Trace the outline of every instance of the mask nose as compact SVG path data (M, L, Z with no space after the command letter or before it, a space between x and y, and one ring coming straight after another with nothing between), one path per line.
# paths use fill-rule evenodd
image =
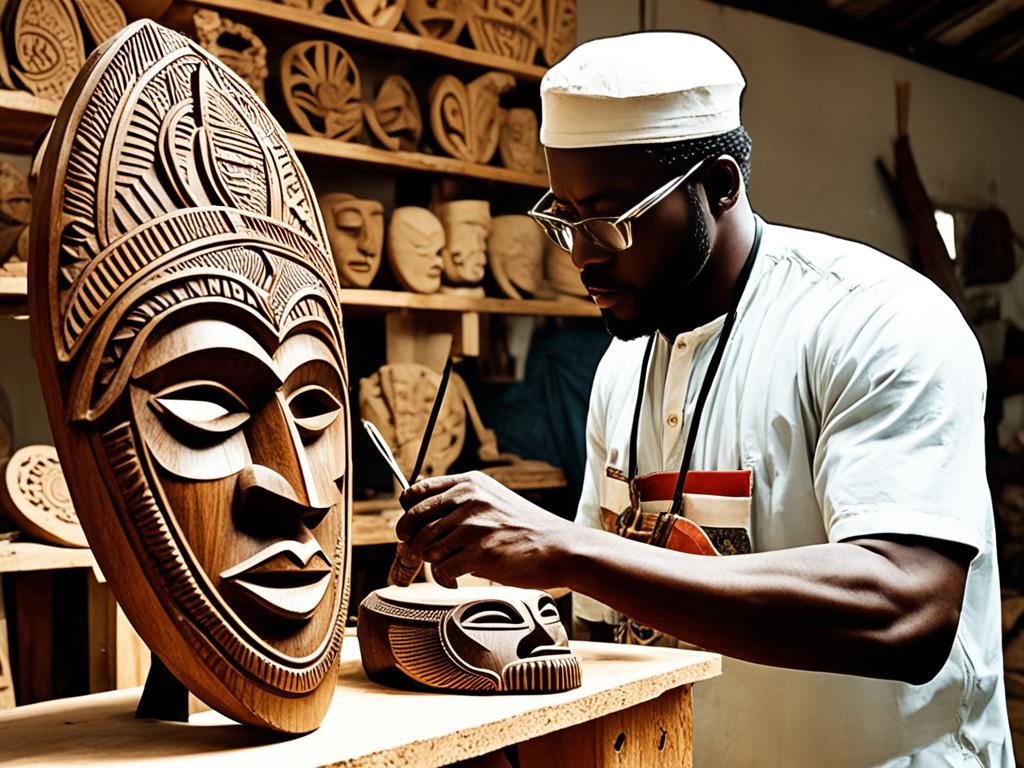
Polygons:
M553 653L562 653L562 648L559 644L559 638L543 624L536 623L530 633L523 638L517 646L517 656L520 660L540 655L545 655ZM562 626L559 624L553 624L552 628ZM565 648L564 652L569 652L569 648ZM554 648L559 650L551 650Z
M322 507L322 501L318 499L312 474L308 465L305 449L290 410L281 393L276 393L263 408L253 415L247 435L253 470L257 481L267 480L267 487L283 498L291 498L297 504L307 507Z
M369 258L380 252L382 244L382 236L372 224L368 222L361 230L357 245L358 250Z

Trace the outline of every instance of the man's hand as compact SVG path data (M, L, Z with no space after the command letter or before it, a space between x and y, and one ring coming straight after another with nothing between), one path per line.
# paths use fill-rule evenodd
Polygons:
M401 503L406 512L396 525L398 538L405 542L413 555L419 554L432 565L434 578L445 587L456 587L456 577L469 573L511 586L538 588L561 586L574 526L528 501L484 473L475 471L463 474L430 478L418 482L402 494Z

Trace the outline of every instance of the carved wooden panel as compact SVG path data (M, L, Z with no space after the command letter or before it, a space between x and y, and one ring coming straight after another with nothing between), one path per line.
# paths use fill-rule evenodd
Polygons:
M500 95L512 89L515 84L514 78L506 73L488 72L466 85L452 75L443 75L434 82L429 93L431 128L436 141L443 151L453 157L470 162L489 163L498 147L501 125Z
M334 193L319 197L319 205L325 221L341 286L357 288L368 288L380 268L384 235L384 217L382 204L375 200L358 199L348 193Z
M455 200L434 205L434 210L442 224L446 238L443 265L443 273L446 284L456 286L478 286L484 278L487 262L487 241L491 227L490 204L488 200Z
M197 39L201 46L224 63L250 86L257 94L261 100L265 100L265 81L269 73L267 65L267 50L265 45L249 26L231 20L221 16L215 11L207 9L200 9L192 16Z
M544 0L546 22L543 48L542 51L544 60L549 66L553 66L575 46L577 34L577 19L576 0Z
M4 45L7 59L3 66L5 79L9 86L14 83L40 97L57 100L62 97L84 63L87 49L103 41L125 25L125 16L119 5L113 0L10 0L3 11Z
M29 299L35 354L56 445L89 542L124 612L154 653L199 698L238 721L286 732L307 732L320 724L334 688L348 594L350 487L348 383L335 267L312 189L283 131L248 85L198 45L150 21L132 24L95 52L59 112L35 188Z
M531 218L524 215L504 215L493 218L487 242L487 256L492 275L504 294L515 299L534 296L542 290L544 279L544 233Z
M9 163L0 161L0 266L13 257L18 257L18 241L25 234L31 215L31 199L27 176Z
M46 543L70 547L84 547L88 545L73 504L56 450L50 445L32 445L19 448L5 464L0 496L5 513L17 526L30 535Z
M405 477L410 477L433 403L441 381L440 374L425 366L408 363L386 365L370 376L360 381L360 410L362 417L375 425L390 447ZM458 398L446 394L433 432L421 476L443 475L459 455L464 444L466 424L464 407Z
M397 208L393 211L387 234L387 255L390 268L401 286L407 291L426 294L435 293L440 289L444 262L445 244L445 234L442 224L432 212L424 208L407 206Z
M513 108L508 110L502 110L502 116L499 143L499 153L502 163L506 168L531 173L543 173L547 169L542 148L539 142L539 127L536 114L531 108Z
M406 5L406 0L340 0L343 8L348 16L357 21L380 29L391 30L395 29L399 23Z
M450 42L455 42L465 25L470 10L467 0L408 0L405 15L406 20L417 34Z
M421 688L478 693L553 693L581 686L581 666L578 658L570 651L566 632L553 599L546 592L506 587L463 587L448 590L435 584L421 584L405 587L389 587L372 592L359 606L358 637L363 667L369 678L386 685L407 688Z
M423 121L416 93L408 80L400 75L393 74L385 78L378 88L372 110L368 106L366 116L368 125L376 138L388 149L395 150L416 151L419 146L423 128Z
M469 31L474 46L479 50L527 63L534 61L539 46L544 40L544 15L541 0L467 0L469 7Z
M361 81L354 61L344 49L332 42L318 40L298 43L287 50L280 60L281 85L287 107L299 128L307 134L346 141L359 133L363 124L363 111Z

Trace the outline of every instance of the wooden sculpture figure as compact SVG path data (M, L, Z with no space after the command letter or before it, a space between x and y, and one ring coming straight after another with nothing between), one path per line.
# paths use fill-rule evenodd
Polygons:
M283 732L304 733L318 727L334 691L348 595L350 487L348 383L335 266L311 186L280 126L247 84L195 43L152 22L133 23L95 52L59 111L35 187L29 297L34 349L56 445L89 542L119 604L152 652L199 698L235 720Z
M266 46L250 27L220 16L215 10L201 9L195 12L193 19L197 40L202 47L218 58L247 83L263 101L266 97L264 85L268 74Z
M86 52L111 36L125 25L125 13L114 0L8 0L2 10L3 44L0 49L0 80L6 88L23 88L42 98L60 100L85 62Z
M392 30L398 26L406 5L406 0L341 0L342 6L349 17L359 22L379 29Z
M465 25L470 11L467 0L408 0L405 15L406 20L419 35L438 39L448 42L455 42Z
M544 173L546 169L542 147L539 142L539 128L536 114L531 108L515 108L502 111L499 145L499 152L502 164L507 168L528 173Z
M544 591L501 587L462 587L450 590L434 584L418 584L406 587L387 587L371 593L359 606L358 635L363 667L370 679L388 686L418 689L435 689L473 693L551 693L574 689L581 685L581 662L569 649L567 635L553 599Z
M388 149L395 150L416 151L419 145L423 128L423 120L415 91L407 79L400 75L392 74L385 78L379 86L372 109L367 104L366 111L366 120L374 136Z
M485 52L528 63L533 61L539 46L544 40L544 15L541 0L467 0L469 7L469 30L474 47Z
M53 545L69 547L87 547L88 543L74 508L56 451L51 445L29 445L15 451L3 468L3 481L0 485L0 499L4 512L19 528L35 538Z
M506 296L517 299L534 296L543 290L544 245L545 237L542 230L529 217L522 215L504 215L493 218L487 244L488 264L496 282Z
M18 242L26 232L31 215L31 199L27 176L7 162L0 161L0 265L4 265L12 258L18 258Z
M544 60L549 66L553 66L575 46L577 34L577 21L576 0L544 0L546 22L543 48L542 52Z
M434 214L425 208L407 206L397 208L393 211L387 234L387 256L390 268L398 282L406 291L425 294L436 293L440 289L444 263L445 233L442 224Z
M469 162L488 164L499 146L501 119L499 96L515 86L515 79L506 73L490 72L477 78L467 86L452 75L443 75L433 83L429 95L431 128L435 139L442 150L451 156Z
M358 199L348 193L334 193L319 197L320 209L325 221L340 284L345 287L366 288L370 286L380 267L384 235L383 205L377 200Z
M363 123L363 109L360 76L353 60L343 48L329 41L315 40L298 43L289 48L282 57L280 65L282 91L290 114L300 129L310 135L346 141L360 133Z
M406 478L412 472L434 399L440 384L440 375L428 367L412 363L385 365L369 377L360 381L360 411L363 417L374 424L391 448L401 470ZM459 397L445 397L432 435L421 476L434 476L444 474L461 453L465 439L466 415L463 404Z
M469 295L483 295L483 289L480 284L484 277L487 260L486 249L491 222L489 201L484 200L459 200L436 204L435 211L444 228L447 243L444 255L444 290L455 291Z

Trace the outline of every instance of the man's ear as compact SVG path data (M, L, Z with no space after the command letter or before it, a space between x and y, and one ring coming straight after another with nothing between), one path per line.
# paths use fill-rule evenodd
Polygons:
M743 186L743 179L741 170L735 159L728 155L722 155L713 161L704 177L704 185L710 212L716 219L733 207L739 199Z

